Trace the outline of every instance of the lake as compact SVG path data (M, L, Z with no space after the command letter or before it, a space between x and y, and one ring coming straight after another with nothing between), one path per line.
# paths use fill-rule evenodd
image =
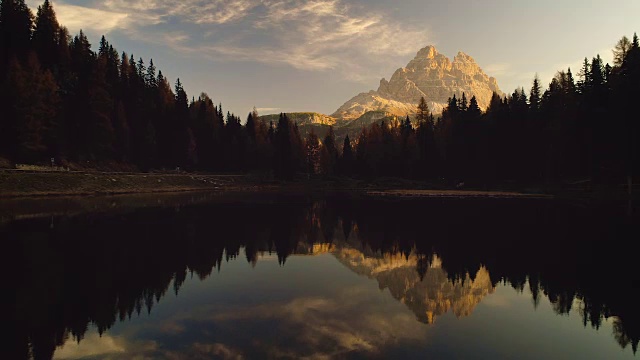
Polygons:
M172 198L167 196L123 197L21 202L0 206L0 237L5 248L2 255L9 310L2 359L183 359L339 358L466 359L634 359L640 337L640 275L634 244L640 237L640 218L627 204L543 199L375 199L340 193L321 195L291 195L234 196L190 194Z

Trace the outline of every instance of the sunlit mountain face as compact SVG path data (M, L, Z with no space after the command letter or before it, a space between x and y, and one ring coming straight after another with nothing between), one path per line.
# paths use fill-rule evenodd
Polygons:
M638 236L638 218L627 214L626 205L602 204L596 208L554 200L454 199L382 201L336 194L323 197L267 197L257 200L192 195L188 200L149 201L147 208L136 208L110 199L108 206L91 205L101 211L44 211L33 209L14 220L4 219L0 227L4 247L3 260L8 276L9 340L5 358L208 358L393 357L420 358L429 353L438 358L466 357L571 358L633 358L640 338L640 316L636 305L639 283L628 241Z

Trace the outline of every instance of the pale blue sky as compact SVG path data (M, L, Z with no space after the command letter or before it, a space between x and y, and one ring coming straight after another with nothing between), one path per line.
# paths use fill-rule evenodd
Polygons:
M172 82L180 76L190 97L206 91L216 102L222 102L224 109L245 117L255 104L263 114L272 112L315 111L330 114L357 93L377 88L381 77L389 78L396 69L403 66L424 46L432 44L451 59L459 50L471 55L490 76L495 76L502 91L510 92L523 85L527 91L536 72L546 85L557 70L571 66L576 74L582 59L600 54L607 62L611 60L611 48L620 37L640 30L640 0L615 0L608 3L589 0L555 0L523 1L519 0L451 1L410 0L392 1L370 0L73 0L53 0L60 22L74 34L82 28L95 46L103 33L118 50L153 61ZM40 0L27 0L34 12Z

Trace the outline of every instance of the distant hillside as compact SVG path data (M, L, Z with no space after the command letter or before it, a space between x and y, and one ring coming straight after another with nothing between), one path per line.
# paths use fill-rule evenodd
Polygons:
M313 124L322 125L336 125L337 119L333 117L318 113L312 112L298 112L294 113L287 113L288 118L293 122L298 124L298 126L309 125ZM275 124L277 124L280 114L270 114L268 115L259 116L261 120L268 124L268 123L272 122Z
M351 121L340 120L327 115L313 112L287 113L288 118L293 122L297 124L302 137L306 136L313 130L320 138L324 138L327 134L331 126L333 126L337 141L341 142L348 134L351 139L355 139L360 133L362 129L376 123L380 124L384 121L388 124L405 118L403 116L399 116L383 111L370 111ZM280 114L271 114L258 117L264 122L268 125L271 121L276 126L279 119Z

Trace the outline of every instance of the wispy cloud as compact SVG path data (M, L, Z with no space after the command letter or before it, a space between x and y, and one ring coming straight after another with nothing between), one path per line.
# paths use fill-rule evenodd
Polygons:
M286 65L297 69L314 71L337 70L345 77L356 81L381 77L383 69L387 72L390 64L397 64L399 58L405 57L427 44L428 32L423 24L412 25L366 7L346 4L344 0L185 0L178 2L170 0L111 0L101 1L91 0L80 6L57 1L55 5L62 23L68 25L73 30L80 27L105 32L117 29L125 29L129 35L145 41L166 45L186 56L203 56L219 61L246 61Z
M91 30L96 32L105 34L115 29L122 29L128 26L131 19L127 13L109 10L96 7L88 7L69 4L59 1L54 2L54 9L56 13L58 21L73 32L76 32L82 29L87 30ZM27 2L34 10L43 2L38 0L31 0Z
M510 64L502 63L493 63L495 64L491 64L484 66L483 70L488 74L495 77L505 75L512 75L514 74L514 70L512 68Z
M103 2L94 2L94 6L108 9L129 14L135 19L135 23L139 25L160 24L176 20L190 22L198 24L222 24L242 18L248 10L257 5L256 0L214 0L210 1L198 0L183 0L178 2L170 0L108 0Z

